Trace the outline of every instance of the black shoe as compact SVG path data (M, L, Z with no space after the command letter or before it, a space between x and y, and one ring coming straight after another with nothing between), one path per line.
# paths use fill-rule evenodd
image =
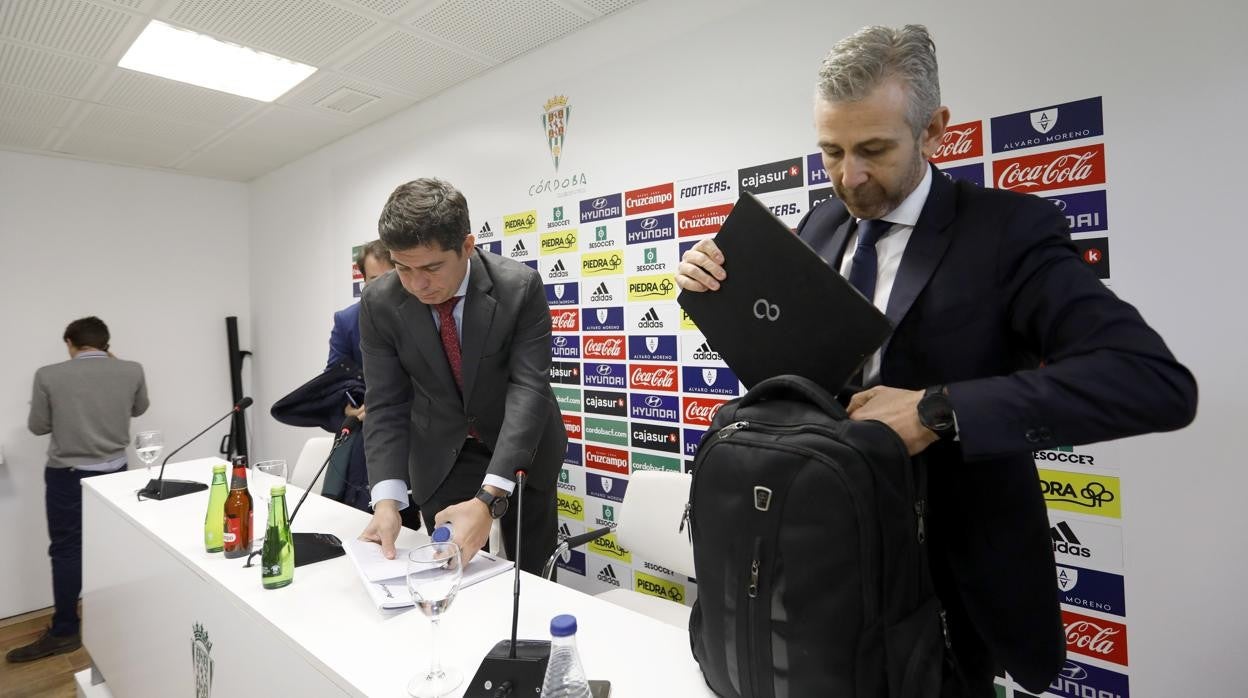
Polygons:
M54 636L49 629L37 640L27 645L9 651L6 655L6 661L13 663L28 662L50 656L72 652L81 647L81 633L68 636Z

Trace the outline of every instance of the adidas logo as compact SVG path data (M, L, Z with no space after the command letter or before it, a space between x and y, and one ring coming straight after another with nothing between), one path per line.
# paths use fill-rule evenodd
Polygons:
M613 295L604 282L600 282L600 284L595 288L590 296L590 300L593 302L609 302L613 300Z
M513 248L511 252L511 256L516 257L528 256L528 252L523 240L519 240Z
M722 358L719 354L709 347L709 342L705 341L693 352L692 359L697 360L722 361Z
M488 235L492 234L492 230L490 226L488 221L480 228L479 233L481 235Z
M547 274L547 278L552 280L554 279L567 278L569 274L561 259L557 259L555 263L550 269Z
M661 329L664 327L664 323L658 315L655 309L651 306L648 310L637 324L637 328L652 328Z
M562 540L571 537L570 529L566 523L562 523L559 528L558 535L559 539Z
M604 583L619 587L621 586L619 580L614 571L612 565L608 564L597 575L598 580Z
M1067 522L1061 521L1050 529L1054 552L1058 552L1077 557L1090 558L1092 553L1088 548L1083 546L1080 541Z
M567 271L562 261L562 259L558 259L552 267L552 271Z

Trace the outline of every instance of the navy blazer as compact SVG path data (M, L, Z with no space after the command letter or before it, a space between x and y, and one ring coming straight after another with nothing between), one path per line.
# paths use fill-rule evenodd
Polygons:
M363 360L360 345L360 334L359 323L360 303L357 302L335 313L333 326L330 337L330 348L326 368L342 363L348 363L355 366L363 366Z
M1197 384L1133 307L1115 296L1079 257L1069 238L1067 221L1051 203L1041 198L952 181L933 167L932 188L902 257L886 312L895 329L882 351L880 383L913 390L946 383L957 420L959 441L936 443L921 455L929 470L929 535L934 580L946 606L961 606L993 655L1024 687L1042 692L1063 665L1065 644L1055 585L1055 569L1046 511L1032 454L1033 450L1089 443L1184 427L1194 418ZM799 225L798 234L835 268L839 268L848 236L848 210L835 198L815 208Z

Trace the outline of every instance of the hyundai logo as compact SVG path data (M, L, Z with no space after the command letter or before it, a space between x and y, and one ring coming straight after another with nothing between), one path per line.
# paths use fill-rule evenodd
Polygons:
M613 371L613 367L608 364L598 364L596 370L599 375L610 375Z

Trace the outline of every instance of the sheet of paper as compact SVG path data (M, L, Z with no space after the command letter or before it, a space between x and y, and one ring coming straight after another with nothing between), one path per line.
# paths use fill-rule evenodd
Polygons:
M410 549L396 548L396 556L394 560L385 559L378 544L352 539L344 542L344 550L355 566L365 589L379 609L397 609L414 605L406 581L406 554ZM513 563L485 552L479 552L465 568L463 578L460 585L461 589L512 569Z

